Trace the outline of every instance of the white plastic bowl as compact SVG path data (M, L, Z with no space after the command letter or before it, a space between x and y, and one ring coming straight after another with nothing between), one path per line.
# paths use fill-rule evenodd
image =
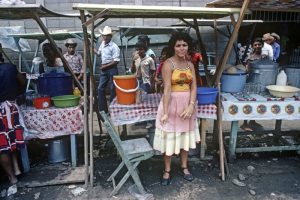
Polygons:
M270 85L265 87L269 90L270 94L276 97L281 97L285 98L288 97L292 97L298 94L296 93L300 91L300 89L295 87L289 86L272 85Z

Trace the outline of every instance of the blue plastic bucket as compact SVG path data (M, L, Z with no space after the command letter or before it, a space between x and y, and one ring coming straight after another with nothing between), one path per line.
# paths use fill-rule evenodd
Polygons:
M202 87L198 87L197 90L197 97L198 103L199 105L208 104L214 104L216 102L216 98L218 93L218 90L216 88Z
M233 93L242 92L244 89L246 82L246 77L247 73L245 72L238 72L234 74L228 73L222 73L221 80L221 91L224 92Z
M45 73L40 76L37 81L37 85L38 93L40 94L47 95L52 97L55 96L68 95L72 94L73 90L73 86L72 79L71 75L68 73L62 72L64 73L58 73L53 72L49 73Z

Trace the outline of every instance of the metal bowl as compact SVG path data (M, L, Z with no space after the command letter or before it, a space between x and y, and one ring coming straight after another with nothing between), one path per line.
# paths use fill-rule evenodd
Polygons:
M268 89L270 94L276 97L284 97L282 98L292 97L297 95L297 91L298 93L300 90L300 89L295 87L289 86L272 85L269 85L265 87Z

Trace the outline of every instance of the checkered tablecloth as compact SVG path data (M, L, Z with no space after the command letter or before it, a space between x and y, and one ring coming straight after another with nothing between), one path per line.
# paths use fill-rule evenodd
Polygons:
M122 105L117 103L116 99L114 99L111 103L109 107L110 116L113 123L116 126L128 124L132 124L138 122L153 120L155 121L159 103L161 98L161 94L148 94L141 104L140 103L129 105ZM203 118L216 119L216 107L213 103L208 105L198 105L198 107L197 114L198 118Z
M24 122L25 129L26 133L26 140L35 138L44 139L53 138L58 136L74 134L80 134L83 130L83 117L81 109L81 104L80 106L65 108L58 108L52 107L45 109L37 109L33 107L29 107L21 106L20 109Z

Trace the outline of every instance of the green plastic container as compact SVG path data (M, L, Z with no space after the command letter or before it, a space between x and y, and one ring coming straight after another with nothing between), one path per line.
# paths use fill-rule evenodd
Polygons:
M71 95L64 95L60 96L56 96L51 98L51 99L53 102L55 107L64 108L69 107L73 107L78 105L79 103L80 98L79 96Z

